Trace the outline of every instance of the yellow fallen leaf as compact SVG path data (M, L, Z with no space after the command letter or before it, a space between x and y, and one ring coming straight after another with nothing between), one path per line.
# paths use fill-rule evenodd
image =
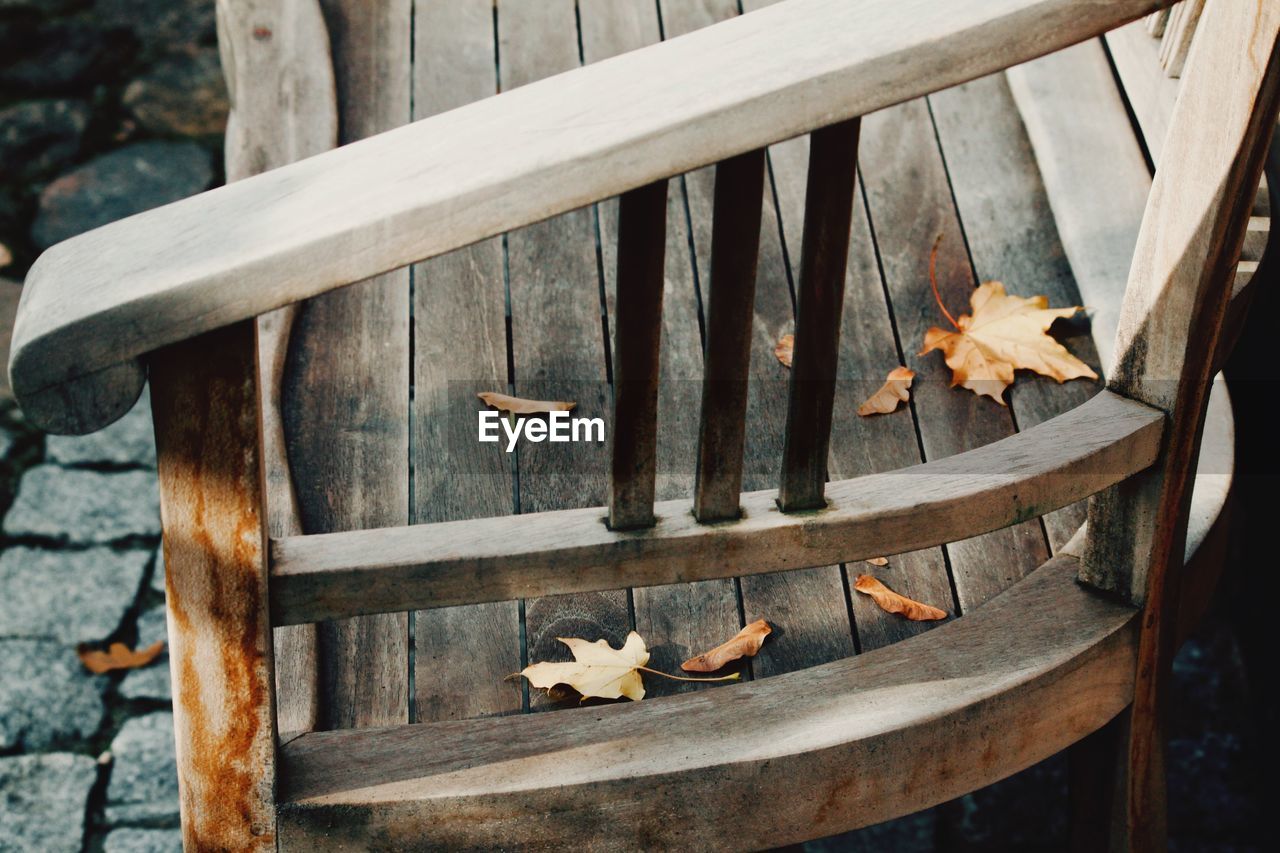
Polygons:
M166 643L162 640L142 650L137 651L131 650L123 643L117 642L111 644L106 652L81 645L76 651L82 663L87 669L96 674L102 674L115 670L132 669L145 667L157 658L164 649Z
M779 362L784 366L788 368L792 367L794 348L794 334L787 334L780 337L775 347L774 353Z
M906 597L891 590L877 579L869 575L864 574L858 576L855 582L855 589L872 597L879 606L887 612L900 614L913 621L931 621L947 618L947 613L942 610Z
M577 406L576 402L529 400L494 392L481 392L476 395L487 405L516 414L531 414L546 413L556 411L571 411Z
M623 696L635 700L643 699L645 692L639 669L647 664L650 656L640 635L633 631L628 635L622 649L613 649L604 638L593 643L574 638L557 638L568 647L575 658L574 662L540 662L526 667L521 673L535 687L549 689L558 684L566 684L579 692L583 698L594 697L613 699Z
M858 415L865 416L890 413L897 409L900 402L906 402L910 396L909 391L915 372L904 366L899 366L890 371L883 386L870 396L857 410Z
M888 565L888 560L884 557L874 557L863 561L871 565L879 567L883 567Z
M973 292L970 299L972 314L954 318L942 303L936 281L936 259L941 238L940 234L931 251L929 272L935 300L955 330L932 327L926 331L921 355L940 349L953 373L952 386L960 385L1004 405L1003 391L1012 383L1015 369L1029 369L1062 382L1074 378L1098 378L1096 373L1046 333L1056 319L1070 317L1082 308L1078 306L1050 310L1044 295L1027 298L1007 295L1003 283L997 281L985 282Z
M691 672L712 672L721 668L731 662L746 656L754 656L760 649L767 635L773 630L763 618L744 627L735 637L705 653L696 656L686 661L681 665L681 669Z

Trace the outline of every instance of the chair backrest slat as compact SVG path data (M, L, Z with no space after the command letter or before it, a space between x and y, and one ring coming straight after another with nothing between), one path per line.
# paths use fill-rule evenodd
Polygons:
M613 370L614 380L614 415L609 493L609 524L614 530L643 528L653 525L657 450L657 410L664 279L668 181L662 180L623 194L620 201L616 283L617 295Z
M764 186L765 151L761 148L723 161L716 166L711 257L711 280L706 317L705 363L693 514L703 523L738 518L741 487L756 277L761 225L760 205Z
M811 136L800 279L797 297L797 319L779 501L784 512L824 507L824 493L839 350L839 341L854 195L860 118L855 118L815 131Z

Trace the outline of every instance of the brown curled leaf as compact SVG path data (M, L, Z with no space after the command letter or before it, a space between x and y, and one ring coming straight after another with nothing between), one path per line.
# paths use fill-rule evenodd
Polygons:
M571 411L577 406L576 402L530 400L494 392L480 392L476 396L486 404L495 408L515 414L535 414L559 411Z
M888 565L888 559L884 557L874 557L866 560L864 562L877 567L883 567Z
M96 674L104 674L111 671L142 668L153 662L165 648L165 641L159 641L145 649L136 651L130 649L123 643L111 643L107 652L81 645L76 652L85 668Z
M910 388L915 372L904 366L899 366L890 371L884 384L857 408L857 414L864 417L879 414L888 414L896 410L901 402L907 402L910 397Z
M879 606L887 612L900 614L913 621L930 621L944 619L948 614L941 609L913 600L891 590L880 581L872 576L864 574L858 576L855 582L855 589L872 597Z
M775 347L774 353L779 362L785 367L790 368L792 367L794 348L794 334L787 334L780 337Z
M702 654L696 656L682 663L681 668L689 672L712 672L720 669L729 663L745 656L753 656L758 652L767 636L772 632L772 628L763 618L749 624L730 640Z

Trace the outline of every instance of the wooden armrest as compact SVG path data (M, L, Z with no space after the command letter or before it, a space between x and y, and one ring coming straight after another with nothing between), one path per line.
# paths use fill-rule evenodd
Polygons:
M529 85L80 235L48 250L30 271L15 327L10 366L13 388L30 421L52 432L85 433L102 427L129 409L146 379L140 357L156 349L636 187L990 73L1096 35L1167 4L1158 0L877 0L791 0L700 31Z

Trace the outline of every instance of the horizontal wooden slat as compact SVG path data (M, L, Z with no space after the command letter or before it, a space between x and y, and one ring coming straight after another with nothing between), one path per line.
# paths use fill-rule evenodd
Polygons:
M790 0L700 31L529 85L81 235L47 251L30 271L14 336L11 369L14 389L32 423L55 432L88 432L127 411L145 379L135 359L158 347L325 292L657 180L998 70L1092 36L1156 9L1160 0L961 0Z
M687 499L656 504L657 525L642 531L610 531L605 523L605 509L595 508L273 540L270 600L275 624L293 624L370 613L690 581L826 565L935 546L1026 520L1080 500L1151 465L1158 453L1163 415L1106 391L1072 411L1019 434L972 451L914 467L828 484L826 509L785 515L776 508L774 489L743 494L741 519L710 525L698 524Z
M735 850L772 847L867 825L931 806L1022 770L1097 729L1131 700L1137 612L1080 589L1074 582L1075 558L1060 555L972 614L917 637L861 655L752 683L618 705L535 715L394 728L309 733L281 747L280 836L282 844L316 850L361 849L372 835L389 848L557 848L579 846L586 830L594 847Z

